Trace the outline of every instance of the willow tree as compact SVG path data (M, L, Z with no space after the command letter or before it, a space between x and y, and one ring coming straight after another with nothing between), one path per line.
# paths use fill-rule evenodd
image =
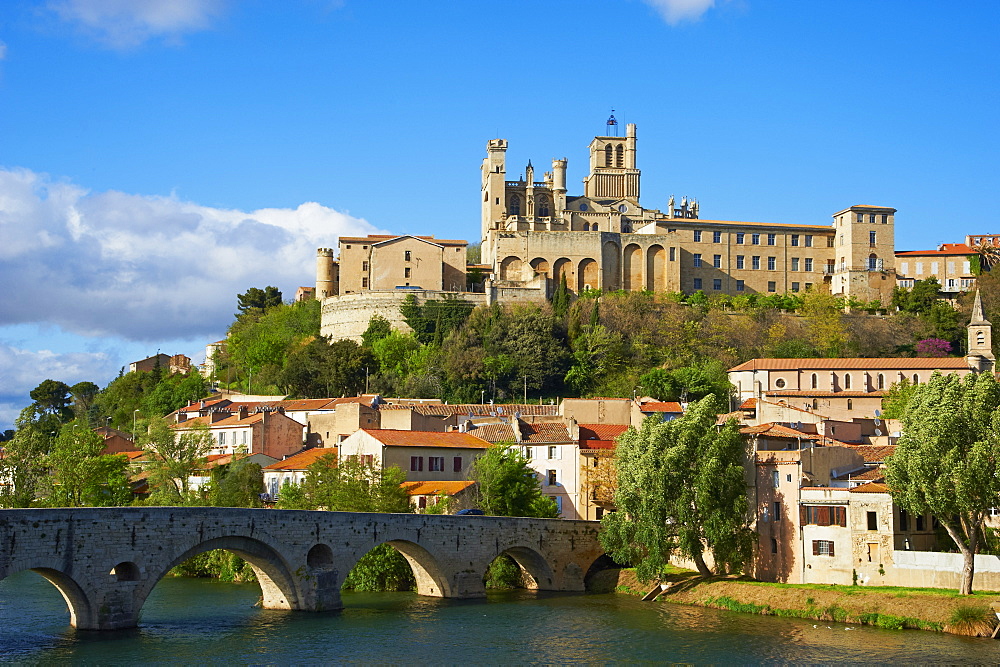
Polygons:
M721 427L716 426L717 414L725 408L725 401L710 395L691 405L683 417L665 423L649 417L639 431L629 430L619 438L616 450L618 487L614 498L618 511L604 516L600 540L610 555L619 562L628 562L635 566L637 576L644 581L656 580L673 555L692 559L701 575L711 575L705 552L711 553L717 572L738 571L750 560L754 536L749 527L750 518L745 473L747 445L734 419Z
M915 514L931 513L945 529L963 556L960 594L970 594L973 588L974 557L979 548L984 523L990 508L1000 505L1000 385L991 373L965 376L964 382L954 375L943 376L936 372L928 382L916 387L902 417L903 433L892 456L887 461L886 480L893 498L898 505Z

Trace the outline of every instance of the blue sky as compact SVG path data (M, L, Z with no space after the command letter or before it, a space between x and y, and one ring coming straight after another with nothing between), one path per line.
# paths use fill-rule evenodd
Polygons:
M338 235L385 231L477 239L479 166L488 138L509 139L508 173L516 174L529 159L545 169L554 157L568 157L571 194L581 189L590 137L600 133L612 107L620 121L637 123L645 206L663 208L669 195L698 197L703 218L826 224L833 212L856 203L896 206L897 249L919 249L962 240L966 233L997 233L992 204L997 187L1000 3L927 1L595 0L405 2L368 0L5 0L0 11L0 346L0 427L12 421L32 388L45 378L106 383L128 362L156 352L184 353L200 361L205 343L222 337L235 309L235 295L251 286L277 285L288 296L313 281L314 248L335 245Z

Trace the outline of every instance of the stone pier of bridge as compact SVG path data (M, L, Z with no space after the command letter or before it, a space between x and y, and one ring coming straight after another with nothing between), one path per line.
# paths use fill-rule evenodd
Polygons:
M0 579L24 570L33 570L53 584L65 598L73 627L89 630L112 630L136 627L143 604L157 583L174 567L205 551L221 549L233 552L251 564L261 586L263 608L310 611L325 611L341 609L340 586L359 558L380 544L390 544L405 557L413 569L418 594L450 598L485 597L483 578L488 565L500 554L509 554L529 576L532 588L555 591L584 591L586 573L604 553L599 544L597 522L499 517L362 513L226 508L145 507L137 508L0 509Z

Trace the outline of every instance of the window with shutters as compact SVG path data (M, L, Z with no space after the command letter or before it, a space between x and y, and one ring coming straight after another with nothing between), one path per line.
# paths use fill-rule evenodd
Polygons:
M423 457L417 456L411 456L411 464L410 471L423 471Z
M463 461L461 456L455 456L453 459L453 472L457 473L462 471L463 467L462 465Z
M827 540L813 540L813 555L820 556L828 556L833 557L835 554L834 542Z
M552 486L557 485L557 471L553 469L549 469L547 472L547 485Z
M444 457L439 457L433 456L428 458L428 472L444 472Z
M773 502L773 519L776 523L781 520L781 503L776 501L777 502Z
M803 525L836 526L846 527L846 508L842 506L813 506L805 505L800 507L800 523Z

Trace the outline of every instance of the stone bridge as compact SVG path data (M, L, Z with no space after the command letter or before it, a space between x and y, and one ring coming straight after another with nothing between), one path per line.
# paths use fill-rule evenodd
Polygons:
M148 507L0 510L0 580L23 570L34 570L54 585L66 599L73 627L90 630L110 630L135 627L145 600L161 578L177 565L207 550L224 549L239 555L253 567L261 586L264 609L321 611L341 609L340 586L359 558L379 544L391 544L412 566L419 594L451 598L485 597L483 577L489 564L500 554L509 554L530 577L531 586L540 590L583 591L585 575L603 554L597 538L598 526L596 522L477 516L355 513L261 509Z

